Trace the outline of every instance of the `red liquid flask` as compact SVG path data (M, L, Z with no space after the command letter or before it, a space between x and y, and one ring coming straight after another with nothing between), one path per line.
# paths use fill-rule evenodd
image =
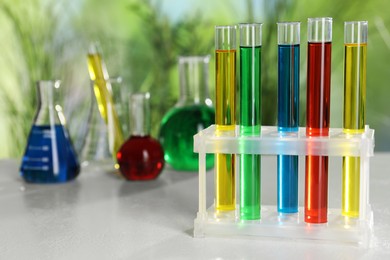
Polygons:
M116 157L119 165L119 169L123 176L128 180L151 180L157 178L164 166L164 152L160 143L155 139L150 136L150 118L149 93L137 93L130 96L130 108L131 136L126 140L117 153Z

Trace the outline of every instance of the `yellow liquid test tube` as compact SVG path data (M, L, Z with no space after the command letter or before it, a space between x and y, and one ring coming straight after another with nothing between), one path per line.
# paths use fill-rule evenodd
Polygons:
M345 22L344 29L344 41L345 45L344 62L344 106L343 131L348 134L360 134L364 132L366 115L365 111L366 101L366 73L367 51L367 41L368 23L365 21L358 21L356 22ZM360 188L360 157L343 157L342 192L342 215L350 217L359 217Z
M109 144L110 150L115 162L116 160L116 153L120 148L123 143L124 139L123 134L117 113L115 109L112 95L112 91L107 70L103 61L101 55L97 50L97 46L92 46L89 52L87 57L88 63L88 69L91 81L93 81L94 87L94 91L98 106L99 112L102 117L108 128L109 136Z
M215 30L216 58L216 117L215 119L217 135L222 134L227 131L235 131L236 119L236 26L216 26ZM235 210L236 204L236 188L235 180L236 176L235 163L235 154L217 154L215 158L215 208L217 212L221 212Z

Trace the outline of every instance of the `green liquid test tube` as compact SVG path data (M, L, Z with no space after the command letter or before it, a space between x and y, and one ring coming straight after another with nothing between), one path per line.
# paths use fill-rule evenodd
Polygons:
M240 136L260 136L261 132L261 52L262 30L262 24L258 23L252 24L240 24L240 83L241 87L240 94L240 111L239 115L240 125ZM260 202L261 196L260 192L261 176L261 156L257 154L240 154L240 218L243 220L253 220L260 219Z
M216 65L216 115L215 119L217 135L235 130L236 120L235 112L236 108L236 26L215 26L215 43ZM228 211L235 210L236 199L235 178L235 154L217 154L215 157L215 210L220 213Z
M358 21L356 22L345 22L344 27L344 46L345 50L344 57L344 104L343 131L348 134L360 134L364 132L365 123L366 83L366 73L368 21ZM350 217L359 217L360 185L360 157L343 157L342 192L342 215Z

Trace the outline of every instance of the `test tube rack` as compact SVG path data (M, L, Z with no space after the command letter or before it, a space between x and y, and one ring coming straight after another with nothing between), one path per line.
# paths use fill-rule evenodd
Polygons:
M351 244L364 247L369 247L373 226L373 214L369 202L369 160L374 154L374 130L366 126L363 134L345 134L342 129L336 128L329 129L329 136L323 137L307 137L305 128L299 128L298 132L283 135L277 131L277 127L267 126L262 126L260 137L238 136L238 125L235 131L216 131L216 126L212 125L194 136L194 152L199 153L199 207L196 219L194 221L194 237L222 236L227 237L260 237L299 240L312 240ZM359 218L349 218L341 215L341 209L328 209L328 222L323 224L313 224L305 223L303 219L304 210L301 206L298 213L290 214L278 214L276 205L271 206L261 205L261 220L240 220L239 206L233 211L227 214L221 214L215 210L214 205L207 207L206 202L206 154L235 154L290 155L304 156L309 155L338 156L360 156L360 185Z

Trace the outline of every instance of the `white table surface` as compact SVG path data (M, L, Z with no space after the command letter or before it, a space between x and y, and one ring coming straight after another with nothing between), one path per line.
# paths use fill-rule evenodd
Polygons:
M390 153L377 153L371 160L370 200L374 213L374 235L372 248L366 249L348 245L327 244L311 242L283 240L228 238L193 238L193 221L196 215L198 203L198 179L196 173L177 172L166 168L156 181L145 182L127 182L107 172L108 165L92 164L83 168L80 176L74 181L66 184L52 185L34 185L24 183L18 174L19 161L13 160L0 160L0 259L261 259L390 259ZM276 160L274 156L262 156L262 204L275 205L276 184L275 173ZM330 161L329 193L340 192L340 160L336 158ZM340 207L340 196L329 197L329 207ZM213 172L208 172L207 182L210 189L213 183ZM301 173L300 178L300 189L302 189L303 178ZM208 205L211 205L213 198L208 198ZM303 199L300 195L301 206Z

